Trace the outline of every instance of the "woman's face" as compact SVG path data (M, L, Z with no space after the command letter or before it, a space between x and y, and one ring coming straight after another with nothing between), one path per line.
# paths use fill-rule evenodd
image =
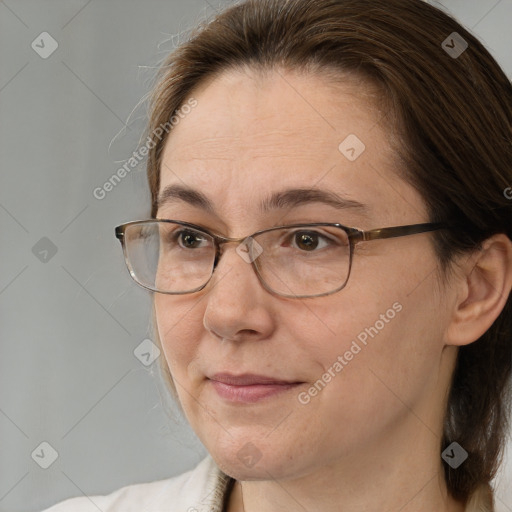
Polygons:
M350 277L345 289L328 296L298 299L279 297L265 290L251 266L236 250L236 244L228 244L209 284L199 292L186 295L155 294L156 319L164 353L175 383L179 400L192 427L221 468L236 479L291 478L344 461L378 463L375 457L408 443L411 450L440 443L444 399L457 349L444 345L444 330L448 323L450 293L440 293L430 233L357 244ZM331 222L365 229L428 222L425 206L418 193L401 179L380 118L384 114L373 107L361 84L329 86L323 77L280 71L264 77L255 73L225 72L193 93L198 105L174 127L164 149L160 193L172 184L193 189L207 197L214 211L206 211L185 196L160 204L157 217L192 222L229 237L244 237L264 228L292 223ZM320 202L287 205L261 213L258 205L267 197L290 189L323 190L363 204L364 208L340 208ZM219 373L262 375L276 380L298 383L290 387L281 386L269 396L233 399L233 388L216 384L209 378ZM220 387L231 392L230 398L219 392Z

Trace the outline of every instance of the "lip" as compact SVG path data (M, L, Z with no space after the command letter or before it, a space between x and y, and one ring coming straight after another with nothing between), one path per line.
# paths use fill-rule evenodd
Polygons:
M208 378L217 393L220 397L232 402L243 402L252 403L275 396L303 384L302 382L284 380L268 376L253 374L247 374L235 375L227 373L217 373Z

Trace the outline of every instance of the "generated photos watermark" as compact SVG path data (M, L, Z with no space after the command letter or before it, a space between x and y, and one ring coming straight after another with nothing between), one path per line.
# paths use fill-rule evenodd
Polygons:
M396 302L383 314L380 314L379 319L371 326L364 329L356 336L357 340L353 340L349 349L343 355L339 355L337 358L324 374L306 391L299 393L297 397L299 402L304 405L309 404L312 398L318 395L349 363L362 349L361 345L367 346L368 338L373 338L377 336L403 308L402 303Z

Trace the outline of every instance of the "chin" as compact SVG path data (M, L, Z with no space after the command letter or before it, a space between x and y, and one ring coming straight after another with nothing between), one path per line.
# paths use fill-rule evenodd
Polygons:
M301 468L295 468L296 463L300 460L302 465L304 461L292 444L288 446L282 439L277 438L273 440L268 438L255 436L244 436L238 439L227 435L226 443L218 442L213 446L207 446L209 452L221 470L229 476L238 480L255 480L286 479L297 473L301 473Z
M237 457L227 457L226 454L212 456L219 467L224 473L237 480L242 481L279 479L286 478L286 473L283 473L281 465L271 461L269 462L264 460L263 457L254 464L240 461Z

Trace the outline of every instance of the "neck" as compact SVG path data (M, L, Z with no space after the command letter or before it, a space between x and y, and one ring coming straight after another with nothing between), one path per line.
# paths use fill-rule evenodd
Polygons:
M415 442L405 443L403 437L394 440L387 436L387 441L377 440L374 445L367 445L364 453L358 452L357 457L348 456L341 462L327 464L307 474L290 478L236 482L228 502L227 512L295 512L299 511L318 512L364 512L378 510L399 510L403 512L464 512L466 505L453 499L447 492L442 459L430 456L439 452L437 445L438 440L429 429L423 428L420 435L413 438Z
M314 496L318 499L316 504L312 503L311 495L307 499L302 492L296 497L294 486L286 487L280 482L273 482L272 487L266 486L259 488L252 487L250 482L242 482L236 481L229 499L227 512L276 512L289 511L328 512L332 511L341 512L348 510L365 512L371 510L399 510L403 512L465 512L464 504L455 500L450 496L435 492L434 483L437 479L437 475L422 488L417 493L425 493L421 499L416 494L407 502L405 495L400 499L393 500L394 503L402 503L392 508L383 504L382 500L373 500L371 505L367 496L361 495L359 500L354 500L352 495L349 500L343 498L338 490L337 494L338 500L334 505L332 499L330 504L326 504L324 488ZM270 489L270 494L264 489ZM356 502L360 505L351 505Z

